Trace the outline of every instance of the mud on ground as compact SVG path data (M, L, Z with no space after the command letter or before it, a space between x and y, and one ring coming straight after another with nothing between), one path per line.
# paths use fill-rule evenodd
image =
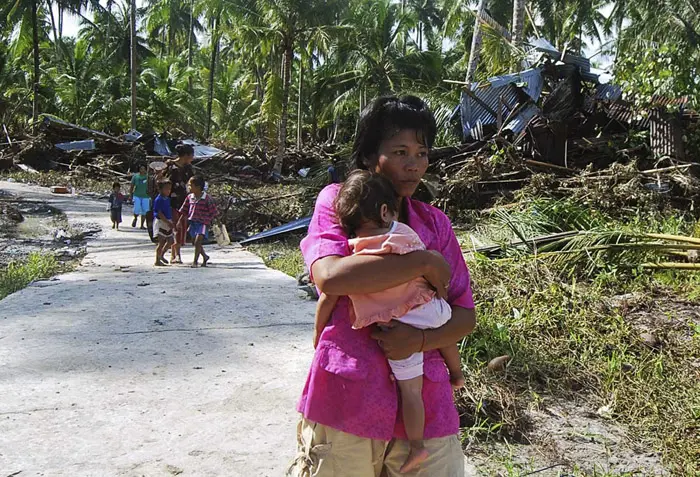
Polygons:
M86 238L99 233L101 229L98 224L78 224L71 226L62 212L43 201L25 198L11 194L5 191L0 191L0 269L8 265L12 260L22 260L32 253L53 253L59 261L65 262L80 258L86 254L85 243Z

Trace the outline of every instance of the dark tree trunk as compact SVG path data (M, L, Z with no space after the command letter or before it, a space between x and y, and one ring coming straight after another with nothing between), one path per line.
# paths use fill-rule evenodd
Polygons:
M210 67L209 78L209 87L207 105L207 119L205 137L208 140L210 136L212 116L213 98L216 64L220 38L218 30L219 19L218 16L213 20L212 29L213 33L212 40L212 47Z
M40 67L39 44L38 20L37 15L38 6L37 4L38 0L33 0L31 13L33 36L33 61L34 65L33 86L32 122L32 131L35 128L39 113L39 97Z

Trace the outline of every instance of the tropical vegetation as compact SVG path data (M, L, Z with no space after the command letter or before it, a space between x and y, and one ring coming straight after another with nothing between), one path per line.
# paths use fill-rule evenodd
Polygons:
M118 135L131 129L131 58L134 54L136 128L142 132L163 131L237 143L257 142L269 151L283 152L286 147L313 141L347 142L353 134L358 111L374 96L391 92L416 93L428 99L446 126L459 97L460 85L444 82L464 80L474 28L476 0L147 0L140 6L128 0L9 0L0 9L0 122L15 130L27 130L40 114L51 114L72 122ZM519 1L486 0L484 10L507 31L511 27L514 2L521 9L518 38L545 37L556 46L594 55L594 62L604 54L616 54L615 73L628 87L647 95L657 92L691 94L697 92L697 73L700 62L700 12L689 1L671 0L632 2L591 0ZM483 26L483 53L474 73L475 80L510 71L524 52L521 44L509 42L496 28ZM67 15L78 16L81 27L77 36L66 36L63 31ZM456 141L455 128L444 128L440 142ZM131 42L130 11L136 18L135 36ZM602 55L589 51L592 44L601 45Z

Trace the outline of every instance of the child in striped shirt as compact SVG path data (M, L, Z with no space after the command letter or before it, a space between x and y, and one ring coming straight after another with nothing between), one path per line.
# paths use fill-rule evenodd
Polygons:
M189 180L188 185L190 192L183 203L180 209L181 216L180 221L183 221L187 216L188 226L188 232L193 241L195 249L194 260L192 266L194 268L198 267L199 256L201 255L203 259L202 266L206 267L210 257L204 252L203 245L203 241L208 238L209 229L214 219L218 213L216 206L212 198L204 191L205 183L204 179L200 176L194 176ZM184 227L184 223L179 223L178 227Z

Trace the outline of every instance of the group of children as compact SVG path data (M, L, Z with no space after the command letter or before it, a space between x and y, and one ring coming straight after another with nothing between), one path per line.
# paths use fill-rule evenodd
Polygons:
M336 218L351 238L348 243L352 253L366 255L405 254L420 250L425 250L425 246L417 234L408 225L398 222L398 198L390 181L382 176L365 171L355 171L344 182L335 201ZM438 298L426 280L419 278L382 292L351 296L355 319L352 327L358 329L375 324L381 326L395 319L422 330L441 327L451 318L451 307L445 300ZM208 236L210 227L217 213L215 203L206 192L204 178L195 175L186 183L189 193L178 210L171 207L172 182L161 175L157 183L158 194L153 203L153 232L158 241L155 254L155 266L163 266L168 263L164 257L166 250L173 245L174 229L186 226L195 248L192 267L197 267L201 255L203 268L207 266L210 258L203 248L203 242ZM419 352L403 360L388 360L401 394L401 404L407 435L411 443L411 452L401 471L409 473L429 457L422 444L425 424L425 413L422 397L423 371L423 353ZM319 337L328 323L339 298L322 294L317 305L315 321L314 348L318 345ZM453 344L441 349L454 386L459 387L465 385L457 346ZM117 229L121 218L121 207L126 198L120 193L120 184L115 182L109 201L113 228ZM182 263L178 255L171 255L172 263ZM179 221L173 221L176 210ZM132 226L136 225L136 214Z
M211 226L218 213L215 202L205 190L205 182L202 176L192 176L187 183L188 194L178 209L171 205L172 183L164 174L158 173L155 178L155 186L157 190L151 209L150 199L146 192L148 178L145 166L141 166L138 174L132 179L131 192L134 204L134 218L131 227L136 227L138 217L141 216L141 228L145 230L144 223L148 213L153 213L153 236L156 243L155 266L165 266L169 263L164 257L167 250L171 249L171 264L182 263L179 247L175 248L174 232L185 229L191 238L195 249L192 267L198 267L200 256L202 260L201 267L207 267L210 257L204 250L204 241L208 239ZM118 230L122 219L122 207L128 198L121 193L121 186L119 182L114 182L112 192L109 197L109 210L113 229ZM141 195L146 194L145 199Z

